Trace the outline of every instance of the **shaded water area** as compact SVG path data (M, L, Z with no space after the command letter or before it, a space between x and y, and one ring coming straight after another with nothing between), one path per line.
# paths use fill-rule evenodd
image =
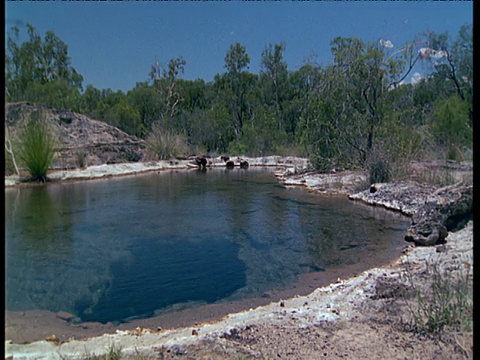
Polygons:
M403 236L409 222L400 214L354 202L342 197L326 197L297 188L287 189L277 184L269 168L251 168L247 170L209 169L205 171L166 171L135 176L5 190L6 228L6 310L11 311L46 310L54 312L64 311L74 314L77 322L91 321L121 323L137 318L150 317L184 304L213 304L248 299L292 284L303 274L366 263L372 259L385 264L395 259L404 245Z

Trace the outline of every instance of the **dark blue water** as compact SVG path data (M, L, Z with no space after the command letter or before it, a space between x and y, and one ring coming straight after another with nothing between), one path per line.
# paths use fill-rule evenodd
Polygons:
M319 196L300 189L286 189L278 185L268 169L248 169L166 172L119 178L5 190L6 208L6 308L11 311L23 311L37 309L75 313L79 321L123 322L133 318L147 317L180 304L197 304L236 300L258 295L294 282L303 273L364 262L371 257L386 263L398 255L407 223L405 218L393 212L352 202L345 198Z

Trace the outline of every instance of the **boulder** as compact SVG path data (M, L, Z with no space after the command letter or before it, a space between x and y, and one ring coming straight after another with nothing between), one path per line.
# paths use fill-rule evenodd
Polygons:
M196 157L195 159L195 163L196 163L198 167L204 169L206 167L207 163L207 159L204 157Z
M240 162L240 168L245 169L246 169L250 166L249 165L248 161L244 160L243 160L241 161Z
M448 235L448 231L455 231L460 229L472 218L473 208L473 185L469 183L461 183L439 189L427 198L425 205L418 210L412 217L412 223L405 236L405 240L421 246L429 246L442 243Z
M432 221L426 221L411 226L407 231L405 238L406 241L413 242L417 245L422 246L431 246L445 242L445 238L448 236L448 232L446 228L442 225L436 222Z

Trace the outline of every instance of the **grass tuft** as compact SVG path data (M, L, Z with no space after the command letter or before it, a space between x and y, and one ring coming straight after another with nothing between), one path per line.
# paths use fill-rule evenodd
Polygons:
M187 141L184 136L170 132L164 129L158 124L154 124L151 131L146 138L148 156L150 160L163 160L175 158L185 154L188 150Z
M415 294L413 302L407 302L411 317L404 325L405 330L426 334L440 335L445 332L471 332L473 328L473 277L470 270L471 261L459 261L452 267L442 269L437 262L430 262L426 260L426 267L423 274L425 279L418 280L414 278L413 271L410 265L406 263L404 275Z
M20 131L18 141L18 151L19 159L29 172L33 181L38 181L45 182L47 178L47 173L53 161L56 149L55 136L52 126L48 122L39 112L33 113L27 121L25 125Z

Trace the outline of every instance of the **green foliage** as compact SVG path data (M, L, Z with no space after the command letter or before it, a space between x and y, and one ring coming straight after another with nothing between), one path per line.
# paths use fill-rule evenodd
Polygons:
M56 151L55 136L54 132L50 123L37 112L32 114L30 118L20 132L19 136L18 153L18 157L22 164L26 167L34 181L40 181L45 182L47 178L47 172L53 160Z
M59 91L65 97L71 96L72 89L81 90L83 78L70 64L70 58L68 54L68 46L51 31L46 32L44 39L39 35L31 24L27 24L27 29L29 40L21 44L17 43L20 32L18 28L12 27L8 33L5 70L6 74L6 87L7 101L18 101L25 100L35 95L36 90L41 90L43 99L47 98L51 101ZM44 85L54 84L50 87Z
M228 50L224 59L225 63L225 68L230 75L230 76L234 77L241 73L248 66L250 62L250 58L246 51L246 47L242 45L238 41L230 46L229 50Z
M163 107L162 101L158 93L152 87L146 86L138 86L127 93L127 98L133 109L137 111L140 117L141 125L141 131L145 134L150 130L153 122L160 119Z
M287 71L287 65L283 58L286 44L282 43L274 46L270 44L264 51L262 55L262 69L260 76L262 82L262 86L264 90L264 103L270 105L275 113L278 129L281 131L284 126L283 113L283 102L286 97L288 72Z
M141 116L139 112L131 105L127 101L117 103L106 112L104 121L114 126L127 133L138 136L141 136L143 130L143 126Z
M436 139L438 144L442 146L446 149L446 158L454 160L463 160L461 154L460 148L471 148L473 141L473 132L469 122L469 111L467 102L462 100L456 95L452 95L445 101L440 102L436 107L434 114L434 122L432 125L432 132Z
M58 79L43 84L39 83L32 83L25 91L25 99L38 104L59 109L66 109L74 107L80 100L81 95L78 89L70 84L65 79Z
M381 183L385 183L391 181L391 168L388 160L384 158L381 154L377 152L373 152L370 157L368 164L369 176L369 180L370 184Z
M153 82L152 86L158 95L162 104L159 116L155 121L161 121L162 125L171 126L174 119L178 113L180 108L180 104L184 101L177 90L178 78L179 75L183 74L186 62L181 56L170 60L168 64L168 69L163 69L159 61L153 66L150 73L150 77ZM149 129L148 124L145 128Z
M184 111L176 118L176 127L173 129L178 133L183 133L188 134L188 142L193 146L203 149L208 153L222 153L226 151L234 136L229 124L229 115L227 110L218 103L210 109L201 110L197 109L192 113ZM193 152L198 154L198 151Z
M26 100L84 113L115 126L128 133L145 138L150 137L152 143L173 144L176 134L183 134L180 142L211 153L237 152L254 156L295 152L309 157L317 170L328 171L334 169L363 168L371 171L372 179L402 178L409 172L408 163L413 159L432 154L443 154L447 159L462 160L470 157L473 140L473 52L472 25L463 26L453 41L447 34L429 34L428 38L393 48L386 47L385 42L375 43L352 37L337 37L331 42L332 62L323 66L316 63L313 55L299 70L289 71L284 58L286 43L268 44L262 53L260 74L249 73L250 57L244 45L236 42L229 47L224 58L224 73L217 74L211 83L200 79L192 81L181 79L187 62L181 57L172 58L165 66L158 61L151 68L149 81L137 83L134 88L126 93L109 89L97 89L89 84L81 94L82 77L71 67L66 45L52 32L47 32L43 40L32 26L28 25L28 41L18 44L19 29L13 28L8 33L6 60L6 101ZM430 66L431 74L416 84L403 84L419 59ZM170 151L157 149L152 152L156 156L169 156ZM160 128L165 137L162 141L153 139ZM418 49L428 47L430 52L422 55Z
M148 158L154 160L176 158L187 153L188 151L188 145L185 137L179 134L175 134L165 129L159 124L154 124L146 139L147 146Z

